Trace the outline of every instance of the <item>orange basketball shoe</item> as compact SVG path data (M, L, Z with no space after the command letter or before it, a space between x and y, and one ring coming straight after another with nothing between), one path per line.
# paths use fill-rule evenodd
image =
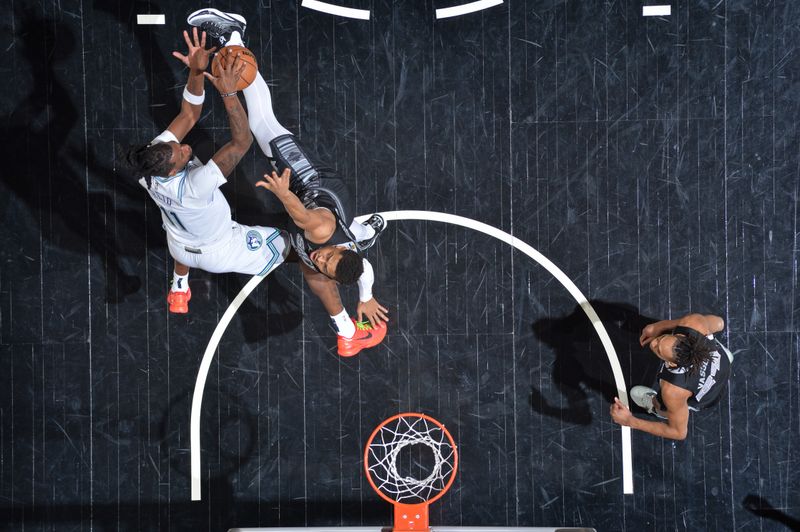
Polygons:
M188 303L191 298L191 290L189 287L186 292L172 291L171 289L167 297L167 301L169 305L169 311L172 313L183 314L188 313Z
M387 326L385 322L380 324L376 329L367 321L361 322L353 320L356 327L356 331L352 338L346 338L338 335L338 354L343 357L350 357L359 353L362 349L374 347L384 340L387 330Z

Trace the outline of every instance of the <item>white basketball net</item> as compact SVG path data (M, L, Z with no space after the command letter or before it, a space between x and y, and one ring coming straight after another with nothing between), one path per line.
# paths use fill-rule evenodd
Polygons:
M368 469L374 483L385 495L398 502L406 504L416 504L428 501L445 488L453 469L455 458L455 451L444 431L440 427L424 418L416 416L403 416L382 427L369 445ZM425 445L432 451L435 461L431 472L425 479L418 479L408 476L402 478L397 468L398 456L402 449L411 445Z

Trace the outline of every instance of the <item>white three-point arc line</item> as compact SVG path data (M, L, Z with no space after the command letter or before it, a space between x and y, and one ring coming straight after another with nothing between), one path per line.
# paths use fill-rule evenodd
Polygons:
M317 0L302 0L302 7L326 13L348 18L366 20L370 20L370 11L362 9L355 9ZM436 9L436 18L439 19L455 17L487 9L494 6L502 4L504 0L479 0L446 8Z
M609 336L596 312L587 299L567 275L548 259L528 244L509 234L487 224L456 215L430 211L388 211L380 214L388 221L420 220L447 223L475 230L498 239L512 246L532 259L542 266L566 288L580 306L595 329L605 350L611 366L619 399L628 406L628 400L624 378L618 358ZM243 288L231 303L218 324L209 341L201 362L192 399L190 423L191 487L192 500L201 500L200 427L200 418L203 392L209 369L219 342L226 328L242 303L256 287L272 270L265 275L253 277ZM631 437L630 427L623 426L621 431L622 445L623 480L623 493L628 494L633 493L633 483ZM360 222L368 216L357 217Z

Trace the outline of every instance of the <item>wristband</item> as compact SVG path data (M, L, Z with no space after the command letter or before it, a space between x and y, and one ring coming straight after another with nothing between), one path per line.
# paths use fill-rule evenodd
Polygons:
M184 86L183 99L189 103L193 105L202 105L204 101L205 96L205 92L198 96L198 95L193 94L188 90L188 86Z
M226 93L220 93L223 98L234 96L239 92L237 91L232 91L234 92Z

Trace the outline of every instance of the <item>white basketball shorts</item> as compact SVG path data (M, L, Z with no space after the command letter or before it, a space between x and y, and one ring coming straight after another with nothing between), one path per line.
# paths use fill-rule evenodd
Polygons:
M212 273L225 273L230 272L254 275L264 275L274 266L283 262L290 249L288 235L284 232L271 227L245 226L232 221L230 238L216 242L212 245L196 248L168 240L168 245L171 256L179 262L191 268L197 268Z

